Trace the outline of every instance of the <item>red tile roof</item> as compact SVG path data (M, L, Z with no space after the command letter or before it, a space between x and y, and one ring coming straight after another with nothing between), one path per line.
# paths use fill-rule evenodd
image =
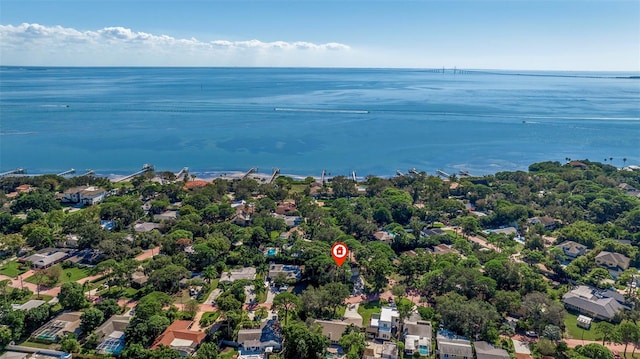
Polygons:
M191 189L203 187L210 183L210 182L202 180L194 180L186 182L185 187L187 189Z
M150 349L155 349L162 345L170 347L174 339L180 339L193 341L197 346L203 341L207 334L203 332L189 330L189 328L193 322L188 320L177 320L172 323L156 340Z

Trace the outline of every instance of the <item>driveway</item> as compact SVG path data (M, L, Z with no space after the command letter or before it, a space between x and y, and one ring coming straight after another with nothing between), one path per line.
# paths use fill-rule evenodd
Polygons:
M359 302L354 304L348 304L344 314L345 319L344 321L348 323L351 323L361 328L363 324L363 320L362 316L358 313Z

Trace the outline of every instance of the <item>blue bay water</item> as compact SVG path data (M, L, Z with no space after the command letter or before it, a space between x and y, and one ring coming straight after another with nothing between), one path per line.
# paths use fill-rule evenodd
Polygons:
M333 175L357 172L360 177L369 174L386 176L414 167L432 174L438 168L448 172L467 170L473 174L485 174L505 170L525 170L530 163L549 160L562 161L566 158L602 161L614 157L613 165L640 164L640 79L622 78L630 74L603 74L607 77L522 76L506 73L475 73L459 74L399 69L196 68L24 68L0 67L0 172L23 166L30 173L58 172L70 168L83 169L90 168L103 175L129 173L150 162L159 170L177 171L186 165L194 172L244 171L253 166L265 173L278 166L282 173L319 176L323 168Z

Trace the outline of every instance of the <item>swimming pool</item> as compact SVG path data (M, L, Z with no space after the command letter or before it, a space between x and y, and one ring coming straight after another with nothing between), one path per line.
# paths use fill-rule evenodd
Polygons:
M267 255L270 256L275 256L277 251L275 248L269 248L267 251Z
M419 352L421 356L427 356L429 355L429 351L427 346L419 346Z

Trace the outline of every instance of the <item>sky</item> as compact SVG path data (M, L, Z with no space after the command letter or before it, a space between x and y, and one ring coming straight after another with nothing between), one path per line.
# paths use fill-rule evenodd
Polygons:
M640 71L640 0L468 0L332 0L260 1L238 0L160 1L152 0L1 0L0 5L0 65L35 66L246 66L447 68L542 70Z

